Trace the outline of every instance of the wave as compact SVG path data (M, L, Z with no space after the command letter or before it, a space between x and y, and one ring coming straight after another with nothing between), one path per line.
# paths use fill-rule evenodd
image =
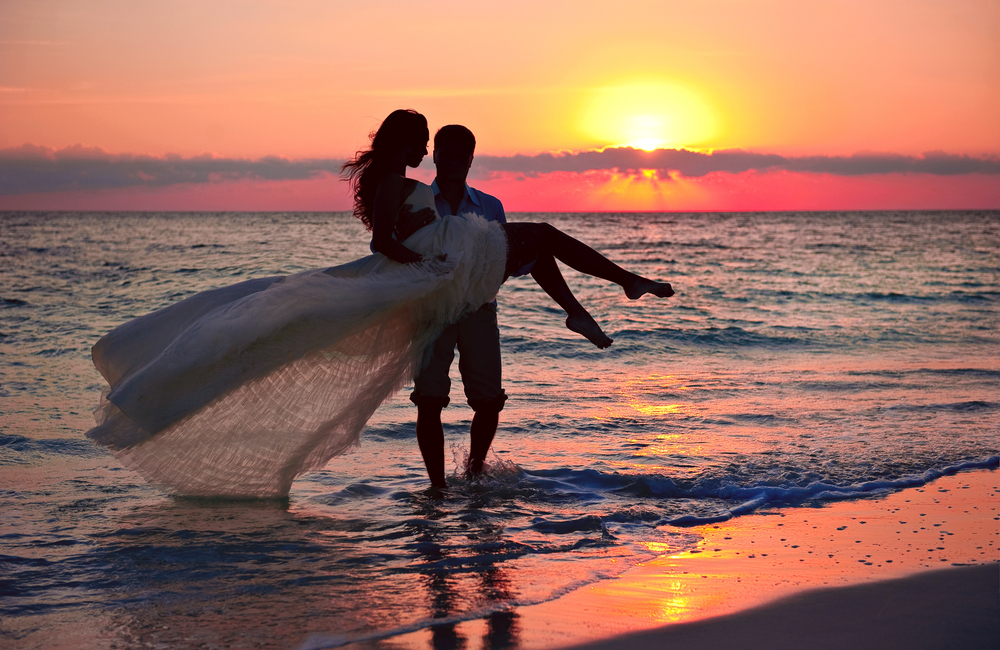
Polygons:
M949 303L954 302L962 303L979 302L1000 302L1000 292L984 291L973 292L957 291L928 295L916 295L910 294L871 292L859 294L855 294L856 298L870 301L903 304Z
M971 469L996 469L1000 464L1000 456L991 456L984 459L970 460L891 478L850 483L841 483L820 479L801 485L788 483L774 484L774 478L762 477L743 485L729 478L683 481L656 475L640 475L602 472L594 469L560 469L525 472L525 476L548 491L569 493L582 499L595 500L601 497L619 496L642 499L646 506L667 505L670 500L693 500L685 504L684 513L677 516L667 514L653 519L648 510L633 519L625 518L628 522L685 527L725 521L734 517L751 513L765 505L795 506L808 502L860 498L899 489L921 486L940 477ZM561 523L567 531L579 530L582 525L594 530L595 522L585 518ZM551 533L560 529L553 524Z
M883 407L879 410L890 411L936 412L938 411L969 412L985 410L994 410L1000 407L1000 402L990 402L977 400L951 403L935 404L906 404Z
M933 292L926 294L917 294L893 292L879 292L875 291L855 293L839 292L804 291L765 289L754 289L750 288L731 295L720 289L713 290L722 301L731 301L744 303L757 301L768 302L778 299L783 303L789 302L810 303L834 303L856 305L862 305L874 303L884 303L902 305L912 305L986 303L1000 302L1000 291L962 291L958 290ZM783 273L786 277L790 273Z
M608 331L615 341L612 347L599 354L608 355L643 355L653 352L674 352L680 347L717 348L750 348L783 349L815 345L809 338L787 334L810 332L809 328L772 328L783 332L772 334L750 331L737 326L692 329L656 328L645 329L629 328ZM583 340L571 340L578 345L567 345L567 340L549 340L525 334L519 334L517 330L504 330L501 339L504 351L508 353L528 353L557 358L577 358L583 353L594 351L592 347Z
M763 347L767 348L795 346L805 344L806 340L798 336L772 335L750 331L737 326L731 326L722 328L712 327L695 330L660 329L655 332L659 338L689 345L719 347ZM627 340L631 338L648 336L649 332L638 330L626 329L616 332L618 337Z
M720 498L738 500L742 502L724 515L709 518L687 515L664 522L675 526L689 526L728 520L733 517L749 513L766 504L794 505L808 501L843 500L884 493L893 490L921 486L943 476L953 474L963 470L988 468L995 469L1000 465L1000 456L993 456L983 460L968 461L940 468L929 469L920 474L897 478L842 486L818 481L803 487L752 486L720 490Z
M841 352L854 353L864 349L884 350L911 349L917 346L949 345L975 347L994 347L997 339L989 327L981 328L990 334L979 336L970 333L928 332L916 329L911 330L888 327L858 331L831 326L826 329L783 326L768 326L759 331L733 325L685 329L662 327L638 328L633 326L607 332L616 342L602 354L643 355L667 352L683 352L689 350L752 350L757 349L822 353L827 352ZM565 339L553 341L534 336L518 335L504 330L501 341L505 351L531 353L558 358L577 357L582 350L589 350L589 345L567 346Z
M48 439L35 439L15 434L0 433L0 465L15 465L26 464L46 455L68 455L78 457L96 457L105 455L104 450L87 440L58 438Z

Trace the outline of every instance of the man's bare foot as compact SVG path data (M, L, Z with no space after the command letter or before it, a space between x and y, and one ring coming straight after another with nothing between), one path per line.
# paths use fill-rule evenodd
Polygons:
M446 498L448 494L448 487L446 484L442 486L438 485L432 485L424 490L423 494L427 497L434 500L440 500Z
M634 300L647 293L663 298L671 297L675 293L669 283L655 281L640 277L627 287L623 287L628 298Z
M605 334L599 325L588 312L569 316L566 320L566 324L567 328L582 335L599 348L604 349L608 347L612 344L613 340Z
M470 458L466 468L465 478L470 479L481 474L482 474L485 460L481 459Z

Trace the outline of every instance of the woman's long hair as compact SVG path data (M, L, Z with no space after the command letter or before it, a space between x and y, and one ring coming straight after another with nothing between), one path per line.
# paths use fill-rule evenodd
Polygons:
M392 112L370 136L371 144L369 149L356 152L355 158L343 165L341 171L351 185L354 196L354 215L362 221L368 230L372 230L372 220L374 200L378 185L389 172L390 157L404 147L412 144L423 147L429 135L427 120L422 114L410 109L400 109Z

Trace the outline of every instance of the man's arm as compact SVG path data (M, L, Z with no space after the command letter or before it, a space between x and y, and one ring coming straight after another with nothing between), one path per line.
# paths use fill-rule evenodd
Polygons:
M434 209L427 207L423 208L417 212L413 212L411 204L404 204L399 210L396 220L395 227L396 241L403 242L419 229L431 223L436 219L437 215Z
M505 212L501 201L494 196L478 191L478 197L483 208L484 216L487 220L494 221L501 223L507 223Z
M497 215L496 220L500 223L507 223L505 212L501 201L500 201L494 197L489 198L493 198L496 203L496 207Z

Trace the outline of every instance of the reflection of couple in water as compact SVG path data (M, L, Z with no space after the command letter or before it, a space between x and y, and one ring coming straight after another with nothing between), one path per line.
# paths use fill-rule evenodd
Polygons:
M545 223L506 223L500 201L465 185L476 141L465 127L445 126L435 137L436 182L432 187L405 178L406 167L416 167L426 155L429 133L425 117L403 109L390 114L372 137L371 147L345 165L355 193L355 213L372 232L372 255L341 266L245 282L201 293L116 328L93 347L94 363L111 385L88 436L112 449L118 457L156 484L185 495L285 497L296 474L319 467L357 441L362 428L380 403L414 376L413 400L418 406L418 441L433 485L445 486L441 413L448 400L448 370L458 345L464 387L474 411L469 472L480 472L506 398L500 383L500 358L494 299L502 283L512 275L529 274L567 313L566 325L603 349L613 342L574 297L558 269L555 258L579 271L620 285L630 300L648 293L665 298L674 294L669 284L652 281L622 269L586 245Z

